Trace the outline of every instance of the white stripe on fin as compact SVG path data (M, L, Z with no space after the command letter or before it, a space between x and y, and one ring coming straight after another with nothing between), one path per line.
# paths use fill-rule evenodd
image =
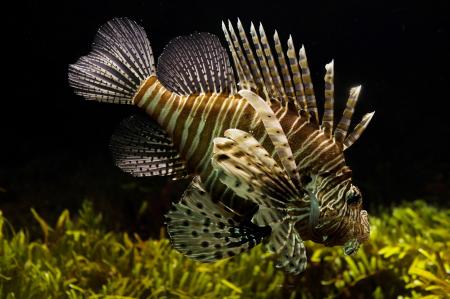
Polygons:
M282 84L281 78L271 50L269 42L264 30L263 26L260 22L259 27L260 40L262 45L262 49L266 57L272 79L274 83L275 87L280 98L279 100L283 103L287 103L286 93Z
M258 114L261 119L272 142L279 158L282 164L289 176L297 187L300 186L300 180L295 161L287 138L276 116L270 107L261 97L249 90L242 90L238 93L249 102Z
M312 117L312 122L318 124L318 111L313 86L310 70L308 64L306 52L303 44L299 52L299 64L301 68L302 76L302 80L306 97L307 107L307 111Z
M291 73L292 71L293 82L295 90L296 100L294 103L299 111L302 109L306 111L307 106L305 94L298 61L293 42L291 35L288 40L288 47L287 54L289 62Z
M370 122L375 112L371 112L364 115L360 123L358 124L350 135L348 135L344 141L344 145L343 149L345 150L349 148L361 135L364 131Z
M326 72L324 79L325 83L325 97L324 110L322 118L322 123L321 127L324 131L325 135L330 138L331 138L333 130L334 112L334 63L333 59L330 63L325 66Z
M92 100L103 102L125 104L132 104L132 101L141 84L149 77L155 74L154 59L149 41L143 28L133 21L125 18L117 18L111 20L101 27L96 36L92 47L92 51L87 55L80 58L76 63L69 66L69 85L74 88L76 94L83 96L88 100Z
M286 60L280 40L277 31L275 31L273 38L274 38L275 48L276 51L278 56L278 61L280 66L281 72L283 79L286 95L289 99L294 99L295 97L294 89L291 77L288 68Z
M226 51L222 46L217 36L209 33L197 33L186 36L178 37L170 41L159 58L158 62L157 75L162 84L168 89L179 94L188 95L195 93L220 92L231 92L233 89L232 74L228 68L229 62L228 55Z
M219 171L219 179L239 196L245 199L248 199L260 206L282 210L286 210L286 203L297 198L299 193L295 186L287 174L259 143L253 136L246 132L236 129L228 129L225 134L230 138L225 138L219 137L214 139L214 144L212 162L212 166Z
M348 131L357 101L361 90L361 86L357 86L350 90L350 95L347 101L346 107L334 133L334 136L337 143L343 144Z

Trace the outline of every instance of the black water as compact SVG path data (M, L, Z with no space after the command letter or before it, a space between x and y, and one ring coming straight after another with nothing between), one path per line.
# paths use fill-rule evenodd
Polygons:
M450 193L449 141L450 129L446 107L449 100L449 15L446 1L411 2L384 4L378 1L368 4L364 1L331 1L327 2L297 1L293 5L274 0L271 4L239 2L191 1L113 1L52 3L26 0L13 9L5 9L7 24L2 44L7 53L2 60L3 69L0 128L0 208L14 213L26 222L29 207L33 205L50 214L66 207L75 208L87 196L106 209L118 212L117 225L146 225L149 219L138 224L132 219L143 200L149 200L155 225L162 221L161 214L167 207L169 200L178 198L186 185L174 183L164 179L137 181L118 171L111 163L107 147L110 135L121 119L136 112L136 108L88 102L74 94L67 84L67 66L89 51L91 42L99 26L113 17L126 16L135 19L147 29L156 57L160 54L165 44L174 37L198 31L207 31L222 36L220 20L241 18L246 27L251 21L263 23L268 34L276 28L283 40L292 34L296 45L305 44L317 92L320 98L324 64L335 58L336 97L341 109L349 88L362 83L363 88L356 114L357 120L365 113L375 110L376 114L365 134L347 153L348 162L354 171L354 180L362 187L369 210L406 200L421 198L447 205Z

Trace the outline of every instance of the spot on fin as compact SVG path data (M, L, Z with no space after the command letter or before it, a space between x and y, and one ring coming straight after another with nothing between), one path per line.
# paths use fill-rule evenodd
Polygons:
M170 176L175 179L186 177L187 175L184 161L181 159L170 138L158 125L146 117L136 115L123 120L113 135L110 142L110 149L114 160L117 166L125 172L137 177L158 176Z
M232 93L236 89L233 74L227 52L222 46L218 37L212 34L203 32L175 38L166 46L158 61L157 74L158 78L166 88L179 94L186 95L195 93L220 92L225 92Z
M247 251L262 241L262 239L270 234L270 228L266 228L258 227L248 222L243 221L238 215L218 204L212 202L210 195L206 192L199 178L195 177L179 202L173 205L171 209L166 216L167 229L173 246L179 251L185 255L193 259L204 262L212 262L224 258L231 257L240 253Z

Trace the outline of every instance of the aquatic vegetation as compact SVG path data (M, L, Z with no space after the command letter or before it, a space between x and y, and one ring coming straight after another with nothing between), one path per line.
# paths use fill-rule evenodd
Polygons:
M231 259L205 264L188 259L172 248L162 232L161 239L144 241L137 235L106 231L101 215L94 210L91 203L86 201L76 216L71 216L67 210L61 214L55 225L50 225L36 211L31 210L42 232L40 240L30 240L29 234L25 230L14 231L0 211L0 298L232 298L331 298L335 297L352 298L358 297L391 298L399 296L403 298L444 298L450 291L450 210L428 206L423 200L404 204L370 219L372 231L371 238L354 256L345 256L340 248L331 248L311 243L308 251L311 261L304 274L297 276L290 276L275 268L273 256L264 252L259 245L251 251Z

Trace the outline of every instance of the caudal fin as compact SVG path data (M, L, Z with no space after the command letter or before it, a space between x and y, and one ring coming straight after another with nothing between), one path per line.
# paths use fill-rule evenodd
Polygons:
M155 70L154 59L150 44L144 29L135 22L125 18L115 18L108 22L99 29L92 46L92 51L87 55L80 58L76 63L69 66L69 83L75 89L75 93L84 97L88 100L93 100L101 102L117 103L122 104L132 104L134 96L143 82L149 77L155 74Z

